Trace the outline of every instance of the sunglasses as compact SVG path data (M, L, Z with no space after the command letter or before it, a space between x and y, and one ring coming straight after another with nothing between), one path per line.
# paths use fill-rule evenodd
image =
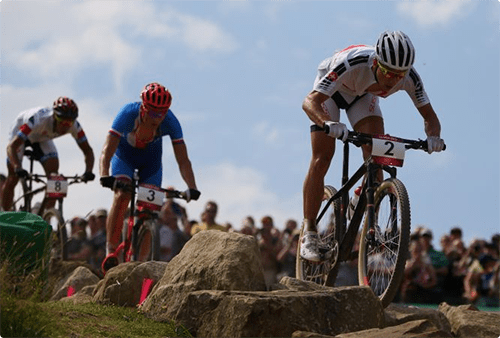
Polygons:
M66 127L70 127L74 124L74 120L70 119L64 119L60 117L59 116L54 114L54 117L57 122L62 126Z
M379 61L378 66L383 75L386 79L397 78L402 78L406 75L407 71L395 71L385 68Z
M144 105L141 105L140 110L141 108L141 114L142 116L147 115L151 118L157 119L158 118L164 118L166 115L168 111L160 111L156 112L146 108Z

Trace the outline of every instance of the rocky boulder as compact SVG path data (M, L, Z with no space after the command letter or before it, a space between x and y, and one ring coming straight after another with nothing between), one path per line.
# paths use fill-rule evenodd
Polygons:
M189 240L178 255L173 258L168 265L163 276L153 289L150 295L140 308L154 318L165 318L174 317L177 310L189 292L201 290L248 291L265 291L266 287L263 274L263 270L257 243L254 237L236 233L229 233L213 230L198 232Z
M379 301L368 287L325 288L313 283L303 282L288 278L274 291L266 291L259 251L255 238L237 233L228 233L217 231L203 231L194 236L183 249L168 265L164 274L140 309L150 317L161 321L173 320L182 324L194 335L208 337L273 336L289 336L298 329L329 333L338 333L383 326L383 310Z
M441 303L438 310L445 315L451 324L451 330L455 337L489 337L496 338L500 337L500 313L496 312L487 312L479 311L474 305L462 305L457 307L448 305L447 303Z
M321 291L293 291L281 290L264 292L222 291L196 291L188 293L171 319L184 325L193 335L203 337L290 337L294 332L299 330L332 335L383 326L383 309L379 300L368 287L345 287L343 288L326 288Z
M147 279L151 280L151 288L158 282L163 275L168 264L167 262L149 261L151 262L130 262L121 264L109 270L103 279L99 281L93 293L93 302L108 303L121 306L135 306L139 303L143 288Z
M91 271L87 267L83 266L79 266L64 278L58 282L54 289L55 291L54 295L52 296L50 300L59 300L64 297L68 297L68 290L72 287L73 293L77 293L85 287L89 285L97 284L99 282L99 278Z

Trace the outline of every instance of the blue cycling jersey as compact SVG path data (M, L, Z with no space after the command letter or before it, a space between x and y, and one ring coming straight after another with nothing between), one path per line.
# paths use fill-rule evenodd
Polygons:
M182 129L178 120L170 109L156 132L152 140L143 147L140 148L133 144L134 137L131 138L137 129L139 118L140 102L134 102L125 105L120 111L113 122L110 133L121 138L116 152L112 161L112 168L113 176L124 175L131 177L134 169L139 169L140 181L145 183L149 177L155 177L154 182L147 182L152 184L161 185L162 149L162 137L169 135L173 144L183 143L183 136ZM159 173L160 182L158 182L158 175Z

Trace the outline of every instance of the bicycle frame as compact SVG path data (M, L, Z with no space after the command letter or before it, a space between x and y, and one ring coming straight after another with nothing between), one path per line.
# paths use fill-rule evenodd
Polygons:
M324 206L317 218L316 224L318 224L334 200L341 197L341 217L340 221L341 229L341 239L339 252L339 256L337 262L353 259L357 256L357 252L351 252L364 215L366 214L368 224L373 225L375 216L374 198L377 172L381 169L389 173L391 177L396 177L397 169L393 167L377 164L373 162L371 157L365 160L353 175L349 178L349 142L345 142L343 148L342 186L335 195L330 198ZM359 181L366 177L365 182L352 218L348 225L346 216L349 200L349 192Z
M42 192L46 191L47 187L47 183L39 178L48 178L48 176L44 175L33 174L34 168L34 159L32 151L29 149L25 151L25 156L27 156L30 162L29 169L30 167L28 178L24 178L20 179L21 184L23 187L23 191L28 191L18 198L14 203L15 204L22 199L24 199L26 203L20 209L27 212L32 212L32 200L34 196ZM63 213L63 203L64 197L56 197L55 199L57 203L56 211L57 209L61 216L64 220ZM68 185L81 182L81 177L77 175L69 177L66 177L66 179L73 179L73 181L68 182ZM34 190L33 190L33 181L37 182L42 184L42 186ZM44 205L43 202L38 213L41 217Z
M139 252L135 252L138 245L139 231L144 222L148 219L153 219L157 217L155 213L147 208L141 209L136 208L137 190L139 187L139 176L137 168L134 172L131 186L124 183L121 187L131 191L130 210L130 214L127 221L127 225L125 239L120 243L115 252L119 255L123 250L123 258L124 262L130 262L131 260L138 261ZM181 192L174 190L169 190L161 189L166 192L168 197L185 198L185 196Z

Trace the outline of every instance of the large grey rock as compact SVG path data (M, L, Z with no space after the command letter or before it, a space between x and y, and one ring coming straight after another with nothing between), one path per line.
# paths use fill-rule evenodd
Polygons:
M451 334L451 326L446 316L441 312L437 310L428 308L421 308L414 306L409 306L398 304L391 304L384 310L385 316L385 322L387 326L397 326L410 321L423 320L429 320L438 330Z
M296 331L308 331L323 334L333 335L345 332L364 330L371 328L384 326L383 308L379 300L368 287L347 287L343 288L325 288L320 291L294 291L280 290L268 292L214 291L196 291L188 293L184 300L177 308L173 317L165 317L161 319L170 318L188 328L193 335L203 337L289 337Z
M180 253L171 260L167 267L163 276L153 289L150 295L141 306L141 309L153 318L164 318L175 317L178 308L189 292L200 290L255 291L265 291L266 289L259 249L254 237L236 233L229 233L213 230L198 232L186 244Z
M145 279L152 279L154 284L158 282L163 274L168 264L167 262L150 261L148 262L130 262L121 264L109 270L101 281L97 285L94 291L93 298L94 302L115 304L121 306L127 306L134 307L139 303L142 290L143 283Z
M58 283L58 284L54 289L55 291L53 295L50 300L55 301L67 296L69 287L72 287L76 293L83 289L85 287L91 285L97 284L100 278L91 271L86 267L82 266L79 266L70 273Z
M453 337L450 332L442 331L437 328L430 320L423 319L421 320L410 321L396 326L390 326L383 329L373 329L337 335L335 338L362 338L366 337L375 338L416 338L439 337Z
M459 337L477 337L475 338L487 337L496 338L500 337L500 313L496 312L489 312L479 311L474 305L462 305L457 307L451 306L446 303L441 303L439 306L439 310L447 317L451 325L451 329L454 336Z

